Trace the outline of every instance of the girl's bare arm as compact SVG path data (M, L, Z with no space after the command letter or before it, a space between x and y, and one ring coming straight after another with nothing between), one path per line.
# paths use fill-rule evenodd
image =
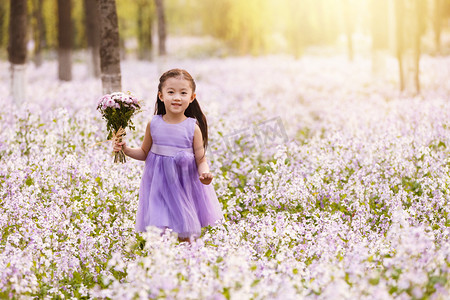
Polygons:
M203 140L201 131L197 123L195 126L193 146L194 150L194 153L198 170L199 178L202 183L207 185L211 183L213 176L210 172L208 164L206 159L204 146L203 145Z

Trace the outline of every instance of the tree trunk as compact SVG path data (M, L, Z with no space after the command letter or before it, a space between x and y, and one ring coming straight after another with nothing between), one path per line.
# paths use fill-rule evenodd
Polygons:
M162 55L166 55L166 25L164 9L164 4L163 0L155 0L155 4L156 8L158 25L158 45L159 55L164 56Z
M421 0L414 0L414 10L415 14L413 14L416 20L415 25L414 48L414 81L417 94L418 92L419 94L421 89L420 84L420 67L421 45L421 37L423 32L424 20L422 19L422 15L424 10L420 2Z
M71 9L71 0L58 0L58 69L59 79L64 81L68 81L72 80L72 64L71 60L72 38L72 32Z
M34 56L33 60L36 66L36 67L40 67L43 61L42 54L42 50L45 45L45 28L42 11L43 0L34 0L33 5L34 9L33 12L33 16L35 20L33 24L33 30L35 46Z
M153 15L154 13L152 4L152 0L138 0L138 15L137 19L138 33L138 59L143 60L152 60L152 50L153 46L152 35L152 28L154 19Z
M440 55L441 49L441 34L442 14L442 8L443 10L442 4L442 0L434 0L434 13L433 24L435 36L434 35L435 39L436 53Z
M143 48L144 32L143 25L144 21L142 1L138 1L138 11L137 19L138 39L138 59L142 60L143 58Z
M97 5L95 0L84 0L85 20L86 31L88 50L90 54L90 58L87 63L88 69L88 73L95 78L99 78L101 73L100 66L100 35L99 14Z
M9 11L8 10L8 6L7 1L0 1L0 48L2 48L6 49L8 44L8 42L6 39L6 35L4 35L4 28L8 27L7 26L6 23L8 20L8 15Z
M394 1L395 6L396 22L396 54L398 63L399 73L399 78L400 90L403 91L405 87L404 83L403 64L402 59L404 48L403 30L404 28L404 5L403 0Z
M27 51L26 44L27 22L27 0L10 0L10 12L9 35L8 54L8 58L11 64L10 70L11 72L11 94L16 104L24 101L26 96L25 89L25 79L26 57Z
M104 94L121 91L121 80L120 57L118 22L115 0L97 0L98 9L100 16L100 56L101 74L103 90Z

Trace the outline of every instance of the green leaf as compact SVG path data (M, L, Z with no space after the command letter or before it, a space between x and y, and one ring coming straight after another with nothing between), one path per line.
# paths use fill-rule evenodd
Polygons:
M225 297L227 300L231 299L230 298L230 293L229 288L225 287L224 286L222 293Z
M31 186L34 182L32 178L28 177L25 182L25 183L27 186Z

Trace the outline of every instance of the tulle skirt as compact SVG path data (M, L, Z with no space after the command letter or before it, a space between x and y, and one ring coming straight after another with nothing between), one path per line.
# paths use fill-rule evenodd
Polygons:
M146 161L139 193L139 201L136 219L136 231L146 231L147 226L155 226L162 229L169 228L176 232L181 239L200 235L202 227L214 224L223 218L223 214L215 192L212 185L205 185L200 182L194 155L180 150L175 156L164 156L149 152Z

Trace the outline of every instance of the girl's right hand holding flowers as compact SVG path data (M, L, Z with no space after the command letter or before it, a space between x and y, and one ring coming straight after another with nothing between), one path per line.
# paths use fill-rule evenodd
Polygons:
M115 152L119 152L120 150L124 150L125 146L126 148L126 143L125 141L119 142L116 140L114 140L113 143L113 151Z

